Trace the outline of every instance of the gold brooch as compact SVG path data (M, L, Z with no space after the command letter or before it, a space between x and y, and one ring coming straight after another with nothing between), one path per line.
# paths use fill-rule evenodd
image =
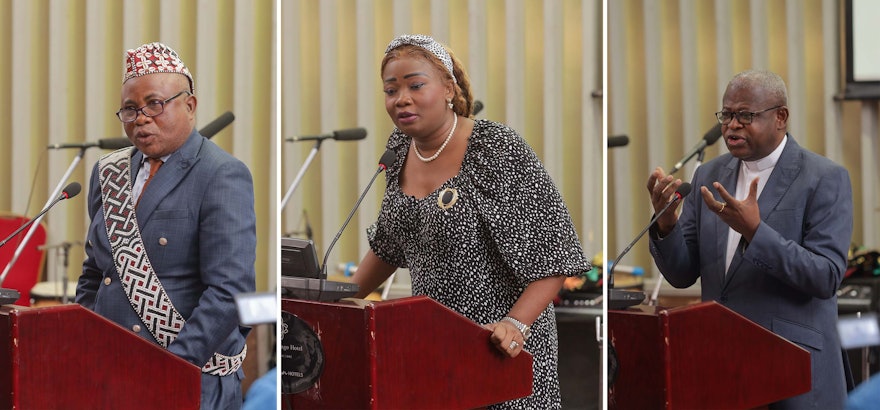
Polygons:
M442 209L447 210L453 206L457 201L459 196L457 190L453 188L447 188L440 192L437 199L438 206Z

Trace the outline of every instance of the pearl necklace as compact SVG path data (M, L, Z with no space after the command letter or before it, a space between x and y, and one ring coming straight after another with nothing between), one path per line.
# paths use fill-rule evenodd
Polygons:
M453 135L457 125L457 119L458 115L455 113L453 126L445 140L438 150L430 157L423 157L420 153L415 143L415 140L412 140L412 145L418 158L425 163L430 162L436 159L444 149L450 141Z

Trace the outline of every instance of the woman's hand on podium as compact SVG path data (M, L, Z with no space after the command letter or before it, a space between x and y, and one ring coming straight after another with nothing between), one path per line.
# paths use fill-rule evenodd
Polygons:
M503 321L483 325L484 327L491 331L490 340L495 347L500 351L512 358L517 356L523 350L523 335L515 326L508 322Z

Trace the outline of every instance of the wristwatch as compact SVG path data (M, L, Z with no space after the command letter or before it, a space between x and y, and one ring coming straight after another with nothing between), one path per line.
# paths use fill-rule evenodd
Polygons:
M524 343L529 338L531 331L530 326L525 324L514 318L507 316L502 319L502 321L506 321L512 324L522 333Z

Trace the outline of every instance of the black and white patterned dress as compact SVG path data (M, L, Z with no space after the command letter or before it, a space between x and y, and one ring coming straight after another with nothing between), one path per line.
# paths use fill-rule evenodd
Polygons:
M413 295L426 295L480 324L497 322L506 315L529 283L553 275L576 276L590 269L562 198L534 152L516 132L501 124L485 120L477 120L469 140L460 172L422 200L401 192L399 176L412 140L397 129L392 133L387 146L397 153L397 160L386 171L387 186L377 222L368 231L370 246L378 257L391 265L410 268ZM534 393L531 397L500 404L492 408L549 409L561 407L557 367L558 345L555 317L552 305L548 305L532 326L532 335L523 348L534 356ZM442 209L437 199L448 187L457 191L458 199L450 208Z

